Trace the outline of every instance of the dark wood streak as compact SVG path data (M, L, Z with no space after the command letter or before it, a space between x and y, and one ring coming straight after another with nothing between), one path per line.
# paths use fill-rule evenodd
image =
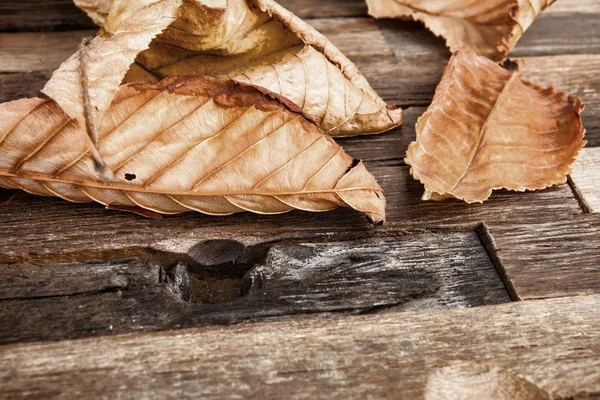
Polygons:
M0 344L30 341L56 340L139 331L149 331L215 324L229 324L278 316L317 313L361 313L392 309L400 311L480 306L511 301L486 252L473 232L457 233L432 233L413 236L386 237L330 243L302 242L265 245L266 253L255 248L245 249L240 243L221 240L220 250L214 252L215 242L195 246L191 254L196 264L187 265L181 262L163 268L154 262L141 263L135 259L106 262L49 265L22 263L0 265L0 327Z

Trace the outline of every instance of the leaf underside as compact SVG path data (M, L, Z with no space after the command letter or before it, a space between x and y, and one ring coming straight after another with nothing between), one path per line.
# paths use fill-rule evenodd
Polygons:
M438 36L445 37L447 45L452 52L462 49L470 50L494 60L502 60L516 44L523 34L531 25L542 10L552 4L556 0L367 0L369 8L369 14L377 18L388 18L411 19L422 22L430 30Z
M417 140L409 145L405 161L410 165L413 176L424 184L426 192L424 198L436 200L453 197L472 203L485 201L494 189L506 189L519 191L540 189L565 182L571 166L580 150L585 144L580 114L584 106L578 98L555 92L553 88L545 89L519 79L518 72L505 70L488 59L467 51L458 51L451 59L437 88L432 104L416 124Z
M330 136L349 136L380 133L400 126L403 121L402 110L393 106L388 106L371 87L352 62L321 34L272 0L234 0L222 1L192 0L184 2L179 11L179 18L152 42L149 49L141 53L126 77L126 82L155 81L169 76L186 75L207 75L235 80L261 86L294 102L310 120L317 124ZM101 2L95 6L88 0L75 0L76 4L94 17L97 22L102 21L102 12L111 1Z
M212 215L225 215L243 211L265 214L283 213L291 210L326 211L341 206L363 211L374 223L382 223L385 217L385 200L381 189L361 162L350 157L335 142L301 114L295 112L285 99L266 96L258 89L245 84L206 77L171 77L157 84L132 84L121 87L103 120L100 130L100 151L116 174L112 183L103 183L96 176L92 160L77 123L68 117L53 100L34 98L0 104L0 187L22 189L37 195L58 196L73 202L95 201L115 208L137 207L165 214L172 214L193 210Z

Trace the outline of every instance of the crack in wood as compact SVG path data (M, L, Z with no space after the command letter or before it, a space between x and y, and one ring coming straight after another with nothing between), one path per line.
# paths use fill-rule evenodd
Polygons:
M481 223L475 230L481 244L487 253L489 257L504 285L512 301L516 301L521 300L517 292L511 279L508 278L507 273L498 255L498 250L494 238L490 233L485 223Z
M584 213L588 214L593 212L592 208L590 206L586 200L584 195L581 192L575 183L570 175L568 175L567 178L567 182L580 206L583 212Z

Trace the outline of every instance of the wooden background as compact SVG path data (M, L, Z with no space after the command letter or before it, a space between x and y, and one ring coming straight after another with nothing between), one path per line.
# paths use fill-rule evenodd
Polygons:
M538 192L496 192L484 205L468 205L455 201L421 202L422 186L411 179L403 158L407 144L415 138L414 124L428 105L450 54L441 41L417 23L370 20L362 0L281 0L282 4L310 22L351 58L383 98L406 109L405 127L379 136L339 140L349 154L363 159L378 179L388 198L388 223L382 227L371 227L359 213L346 209L323 214L295 212L279 216L239 215L219 218L190 213L157 221L103 208L96 204L71 204L59 199L34 197L21 192L0 190L0 398L208 398L212 397L301 398L494 398L503 399L600 398L600 41L600 3L596 0L559 0L542 14L510 55L525 60L524 78L580 96L586 105L583 119L588 141L567 184ZM0 6L0 102L36 95L55 68L77 49L80 38L94 35L94 25L67 0L1 1Z

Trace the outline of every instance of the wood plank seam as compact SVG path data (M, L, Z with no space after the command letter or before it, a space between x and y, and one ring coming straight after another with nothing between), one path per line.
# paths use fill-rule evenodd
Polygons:
M519 295L511 279L508 278L507 272L498 255L498 249L494 239L484 222L478 225L475 231L483 247L486 251L490 259L502 281L512 301L518 301L522 300Z
M584 214L592 213L592 210L590 206L581 192L575 183L570 175L568 175L567 178L567 183L571 189L573 193L575 198L578 202Z

